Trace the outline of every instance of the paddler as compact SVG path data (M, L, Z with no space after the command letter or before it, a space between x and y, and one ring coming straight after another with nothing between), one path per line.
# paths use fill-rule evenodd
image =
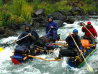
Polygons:
M95 40L97 38L97 33L94 27L93 27L90 21L89 22L87 22L86 28L84 27L85 26L83 22L82 25L83 27L82 27L82 32L84 32L86 34L82 37L82 39L88 39L90 43L90 44L95 44ZM91 35L90 32L93 34ZM86 28L88 28L86 29ZM90 30L88 31L88 30ZM91 31L89 32L89 31ZM94 35L92 36L92 35ZM95 36L93 37L93 36ZM87 30L88 29L88 30Z
M54 59L60 59L65 56L66 57L73 57L80 56L79 52L82 53L83 52L82 45L80 40L80 36L78 35L78 31L79 30L75 29L73 30L73 34L69 33L69 35L66 39L66 41L68 44L68 48L64 49L61 49L59 53L59 56L56 58ZM80 50L78 52L78 50L72 38L71 39L71 35L72 35L76 42L79 47Z
M53 18L54 17L50 16L48 22L49 20L49 22L46 27L46 35L47 37L52 36L53 41L55 42L57 35L57 31L59 27L57 23L55 22L53 22Z
M22 40L18 41L19 42L14 41L14 43L16 43L20 46L25 46L29 49L30 49L30 52L33 52L31 50L34 43L39 39L39 36L35 30L31 30L31 28L30 24L26 24L25 29L25 31L17 38ZM23 39L20 39L25 36L28 35L30 36L28 36ZM30 48L30 47L31 47L31 48Z

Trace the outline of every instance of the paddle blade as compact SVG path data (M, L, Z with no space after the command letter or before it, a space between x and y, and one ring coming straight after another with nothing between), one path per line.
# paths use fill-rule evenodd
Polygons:
M4 49L0 47L0 52Z
M87 64L87 70L93 72L94 72L93 68Z

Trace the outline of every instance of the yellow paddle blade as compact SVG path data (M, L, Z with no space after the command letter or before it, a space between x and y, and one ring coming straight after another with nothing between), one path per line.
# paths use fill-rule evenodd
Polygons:
M87 70L93 72L94 72L93 68L87 64Z
M0 52L4 49L0 47Z

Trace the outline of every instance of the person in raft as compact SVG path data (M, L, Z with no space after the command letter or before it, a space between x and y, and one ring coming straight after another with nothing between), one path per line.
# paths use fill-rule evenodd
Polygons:
M59 51L59 56L58 57L55 57L55 59L61 59L64 55L65 57L76 57L76 56L80 56L80 53L82 53L83 49L82 49L82 46L79 35L78 35L78 30L76 29L73 30L73 34L69 33L69 36L66 38L66 41L68 43L68 47L63 49L63 48ZM78 45L80 50L78 51L77 47L76 46L73 40L71 37L71 35L73 36L74 39L74 38L77 44ZM79 53L79 52L81 52Z
M57 31L59 27L57 23L55 22L53 22L53 18L54 17L50 16L48 22L49 20L49 22L46 27L46 35L47 37L52 36L53 41L55 42L57 35Z
M81 39L88 39L90 43L90 44L95 44L95 40L97 38L97 33L94 27L91 25L91 22L87 22L87 25L86 25L87 29L84 27L84 23L82 23L82 25L83 27L82 27L82 32L85 32L85 35L84 36L83 35ZM94 37L89 32L90 31L94 35ZM89 29L87 30L87 29ZM88 30L90 30L88 31Z
M22 40L18 41L19 42L14 41L14 43L16 43L20 46L26 46L29 50L30 48L30 53L31 51L31 50L30 46L34 46L33 45L39 38L39 36L35 30L31 30L31 28L30 24L26 24L25 29L25 31L17 38ZM26 36L27 34L28 36L22 39L21 39L22 37ZM33 50L32 49L32 51L33 51Z

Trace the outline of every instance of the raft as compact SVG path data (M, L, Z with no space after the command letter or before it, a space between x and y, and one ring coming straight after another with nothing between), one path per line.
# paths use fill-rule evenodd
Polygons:
M47 38L41 37L39 40L38 39L34 45L34 48L31 50L35 49L33 50L37 50L37 52L31 56L38 56L36 55L46 54L47 52L51 52L52 49L52 53L55 47L56 49L57 45L52 44L50 40L50 38ZM26 56L31 55L30 52L30 50L23 46L19 46L17 47L16 47L13 53L14 53L11 57L11 59L12 63L16 65L16 64L20 64L29 60L29 59L33 59L29 57Z
M72 57L74 58L69 58L67 64L68 62L68 65L75 68L79 68L83 67L86 63L84 59L80 56L80 58ZM85 55L83 52L83 55L86 60L87 61L93 54L96 50L96 46L91 44L92 45L88 45L91 47L86 47L82 49L85 49L86 53L85 51ZM82 43L82 45L83 45L83 44Z

